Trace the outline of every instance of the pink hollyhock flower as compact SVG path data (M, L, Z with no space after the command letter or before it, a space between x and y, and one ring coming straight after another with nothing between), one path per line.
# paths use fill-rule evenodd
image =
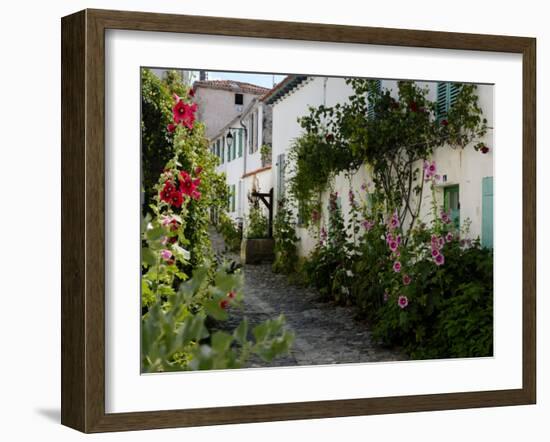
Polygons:
M407 297L403 295L400 295L398 298L398 306L402 309L406 308L407 307L409 302Z
M395 261L393 265L393 269L396 273L400 272L402 266L400 262L399 261Z
M398 245L397 241L393 240L391 241L390 241L388 245L389 249L393 252L397 251L398 247Z
M362 224L365 229L365 230L370 231L374 225L374 222L369 220L364 220Z
M169 260L172 256L172 252L170 250L164 249L160 252L160 254L161 258L165 260Z
M182 99L175 93L174 92L172 96L173 98L173 99L176 103L180 101Z
M367 186L364 182L361 186L361 190L365 191L367 190Z
M435 258L440 254L439 250L436 248L432 248L431 253L432 257Z
M428 167L428 170L432 175L435 174L436 170L436 165L435 161L432 161Z
M452 233L450 232L448 232L445 237L446 242L451 242L453 239L454 238Z
M408 285L410 284L412 280L410 276L406 274L404 275L403 276L403 283L404 285Z
M193 190L190 195L192 199L199 200L201 196L201 192L196 190Z
M439 253L434 259L436 265L440 266L444 264L445 260L443 255Z
M386 237L386 241L389 245L389 241L390 242L394 240L393 234L392 236L392 233L387 233Z
M444 211L442 211L440 215L441 220L446 224L449 224L451 221L450 217L448 213Z
M399 233L396 238L397 244L400 245L401 243L401 236Z

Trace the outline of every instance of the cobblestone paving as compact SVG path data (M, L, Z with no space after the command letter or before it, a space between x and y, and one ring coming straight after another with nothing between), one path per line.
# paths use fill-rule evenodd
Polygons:
M406 356L398 352L382 348L373 343L370 333L365 322L356 319L353 307L338 306L332 303L320 300L318 294L313 290L290 284L286 276L272 273L270 264L244 265L244 309L236 309L231 313L230 318L223 326L229 330L234 329L243 317L247 317L251 328L264 320L284 314L288 328L294 332L295 340L289 355L277 358L269 364L257 359L252 359L249 363L249 367L312 365L405 360ZM212 238L214 247L219 251L223 250L223 242L214 232ZM237 255L225 254L229 259L238 260Z

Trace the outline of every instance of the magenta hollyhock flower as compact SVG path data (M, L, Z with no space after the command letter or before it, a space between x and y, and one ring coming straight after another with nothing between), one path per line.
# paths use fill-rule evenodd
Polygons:
M390 241L388 245L389 249L393 252L397 251L398 247L398 245L397 241L393 240L391 241Z
M393 269L396 273L400 272L402 266L400 262L399 261L395 261L393 265Z
M445 260L443 255L439 253L434 259L436 265L440 266L444 264Z
M401 243L401 235L399 235L401 234L397 235L396 240L397 244L400 245Z
M410 276L406 274L404 275L403 276L403 283L404 285L408 285L410 284L412 280Z
M447 242L451 242L453 239L454 238L452 233L450 232L448 232L445 237L445 241Z
M432 257L435 258L440 254L439 250L436 248L432 248L431 253Z
M409 302L407 297L403 295L400 295L397 302L399 307L402 309L406 308L407 307Z
M172 253L170 250L164 249L160 252L160 254L161 258L167 261L168 260L172 257Z
M431 175L435 174L436 170L436 165L435 161L432 161L428 167L428 171L429 171Z
M361 190L365 191L367 190L367 186L366 183L363 183L361 186Z
M393 237L392 233L387 233L386 237L386 241L388 244L392 241L394 241L394 237Z

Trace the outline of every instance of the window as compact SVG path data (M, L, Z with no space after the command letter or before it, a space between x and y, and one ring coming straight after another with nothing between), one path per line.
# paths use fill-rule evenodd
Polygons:
M234 212L235 210L236 196L236 186L234 185L228 185L228 202L227 207L229 212Z
M368 99L367 103L368 103L367 115L368 119L374 119L376 115L375 116L375 111L374 106L370 105L372 99L373 99L380 93L381 89L381 80L371 80L369 86L368 95Z
M238 154L239 158L242 157L243 153L243 129L239 129L237 133L238 137Z
M451 219L456 228L459 229L460 227L460 211L459 188L458 184L453 186L444 187L444 208L447 213L449 213Z
M484 177L482 180L482 218L481 241L481 246L488 248L493 248L493 177Z
M438 83L437 88L437 116L438 120L446 118L450 109L455 103L458 97L458 95L461 89L461 83L454 83L444 82L442 83Z
M243 94L239 93L236 93L235 96L235 105L243 105Z

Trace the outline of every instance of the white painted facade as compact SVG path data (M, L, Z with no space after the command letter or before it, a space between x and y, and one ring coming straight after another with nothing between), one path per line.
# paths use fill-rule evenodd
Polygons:
M493 87L488 85L478 85L477 93L481 107L489 129L483 141L491 148L487 154L483 154L468 146L463 150L446 147L436 149L432 159L436 162L438 171L442 178L436 190L438 204L443 205L445 188L458 185L460 208L460 226L464 225L466 219L470 224L469 237L473 239L482 236L482 182L484 178L493 178L493 155L494 151L493 134L494 119L493 110ZM281 158L288 159L288 153L295 139L303 133L297 119L308 114L308 107L323 105L329 106L346 102L353 91L343 78L309 77L272 104L273 116L273 147L272 151L273 179L276 201L285 185L293 166L288 164L281 182ZM367 166L363 165L352 178L351 183L341 174L335 178L334 189L339 194L344 217L349 211L348 191L352 188L359 199L367 196L360 186L371 182ZM307 256L315 246L317 239L305 228L297 227L297 235L300 239L298 246L299 256ZM425 186L420 219L428 224L431 220L431 191ZM429 88L429 99L435 102L437 93L437 83L420 83ZM328 192L322 198L322 223L327 224ZM382 89L389 89L397 96L397 82L382 80L381 85Z
M262 144L271 144L271 109L267 109L264 103L259 99L255 97L241 113L222 128L211 140L211 151L218 156L220 163L216 171L225 174L228 187L231 195L229 199L227 212L236 222L243 222L245 228L250 206L249 195L254 191L268 194L272 187L271 164L262 164L261 149ZM228 144L228 135L230 131L233 137L232 148ZM267 217L267 210L264 211Z

